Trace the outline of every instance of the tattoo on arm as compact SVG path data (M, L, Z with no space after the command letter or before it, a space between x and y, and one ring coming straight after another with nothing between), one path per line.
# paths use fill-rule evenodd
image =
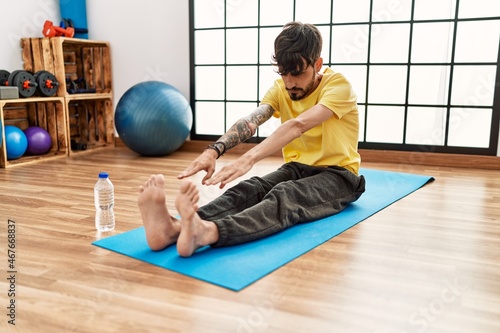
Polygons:
M228 150L243 142L247 140L254 135L257 128L265 122L270 119L274 112L273 108L268 105L260 105L256 110L246 117L239 119L218 141L224 143L226 150Z

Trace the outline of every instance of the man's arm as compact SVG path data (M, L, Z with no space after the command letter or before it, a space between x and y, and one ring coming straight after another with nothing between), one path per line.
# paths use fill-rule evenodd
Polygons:
M217 142L222 142L227 150L228 150L247 140L252 137L255 133L258 127L271 118L274 111L269 105L261 105L253 112L249 115L237 121Z
M258 127L271 118L274 111L270 105L264 105L266 104L260 106L249 115L238 120L223 136L219 138L215 144L221 155L232 148L243 142L244 142L254 135ZM203 183L212 176L215 170L216 159L220 156L217 150L211 149L206 149L203 153L190 164L178 177L180 179L188 177L204 169L207 173L201 182Z
M220 188L223 188L226 184L248 172L254 164L264 158L273 154L295 139L301 136L303 133L316 126L333 116L333 111L322 105L318 104L297 117L289 120L280 125L272 134L259 144L254 147L231 163L225 166L216 174L205 182L206 185L214 185L220 183Z

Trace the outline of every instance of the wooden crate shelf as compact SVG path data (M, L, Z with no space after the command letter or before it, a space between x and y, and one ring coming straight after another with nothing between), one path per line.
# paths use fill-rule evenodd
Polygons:
M24 63L24 70L34 73L41 70L46 70L54 74L60 85L56 96L63 99L63 107L65 115L65 123L67 156L92 151L96 149L115 146L114 119L110 46L108 42L59 37L53 38L21 38L22 56ZM87 92L77 93L70 93L67 88L71 88L69 82L79 80L85 81ZM72 148L72 142L84 145L87 149L79 150L77 146Z
M81 78L86 84L86 88L94 90L96 95L103 94L112 94L111 61L109 42L94 41L79 39L58 37L52 38L21 38L22 56L24 63L24 69L34 73L40 70L46 70L54 74L60 85L57 94L60 97L66 97L79 94L69 94L67 79L75 81Z
M68 137L70 141L69 146L69 155L86 152L99 148L110 147L115 147L113 108L112 98L98 98L90 97L85 99L65 98L66 107L68 114L67 127ZM72 142L80 145L85 145L86 149L82 150L72 146Z
M69 152L68 148L67 123L64 103L64 99L56 97L54 98L36 98L5 100L0 100L0 118L2 134L2 142L0 152L0 167L5 168L21 165L29 163L34 163L67 156ZM7 155L4 125L12 125L24 130L31 126L38 126L43 128L50 134L52 141L52 145L50 149L46 154L29 156L25 155L17 159L8 160Z

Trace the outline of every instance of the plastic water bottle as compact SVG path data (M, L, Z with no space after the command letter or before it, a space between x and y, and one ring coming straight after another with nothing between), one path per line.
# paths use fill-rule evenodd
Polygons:
M94 188L94 195L96 211L95 221L96 229L103 232L110 231L115 228L114 203L114 186L110 180L107 172L101 172L97 181Z

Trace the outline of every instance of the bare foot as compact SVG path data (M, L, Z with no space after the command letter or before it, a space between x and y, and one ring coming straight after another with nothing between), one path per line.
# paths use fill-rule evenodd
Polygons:
M176 242L178 236L180 231L180 222L170 215L166 206L164 188L164 179L163 175L153 175L140 188L138 200L138 204L141 214L146 233L146 237L148 244L152 250L159 251Z
M199 193L196 185L189 181L185 180L181 184L179 192L175 202L176 207L181 217L181 231L177 243L177 250L180 256L187 257L191 256L196 250L204 246L217 242L219 235L217 226L213 222L202 220L197 213L198 207L197 203L199 199Z

